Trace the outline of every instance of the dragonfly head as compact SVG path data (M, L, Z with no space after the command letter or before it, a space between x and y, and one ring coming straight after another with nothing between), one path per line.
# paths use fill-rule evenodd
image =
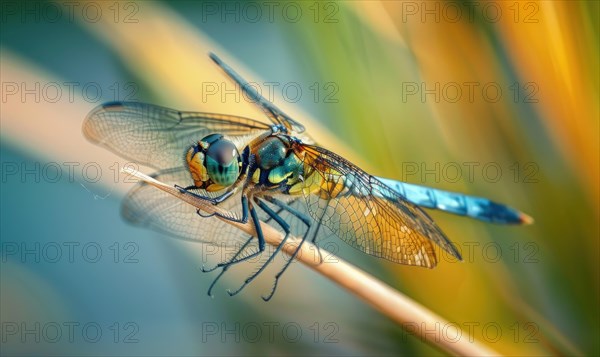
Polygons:
M208 186L209 191L220 189L231 186L238 178L242 164L239 153L235 145L229 140L225 139L223 135L219 134L212 134L205 137L190 149L187 155L187 161L193 177L196 182L196 186ZM211 183L217 185L211 190Z

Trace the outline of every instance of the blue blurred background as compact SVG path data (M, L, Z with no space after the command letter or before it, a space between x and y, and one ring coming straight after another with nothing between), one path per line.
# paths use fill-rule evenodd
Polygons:
M214 51L251 80L274 91L270 99L304 124L317 140L373 174L486 197L517 207L535 218L535 225L518 227L496 226L435 212L431 214L463 253L464 263L442 256L436 270L402 266L369 257L333 239L321 244L428 307L454 324L439 329L452 336L457 326L500 353L508 355L599 355L599 159L598 2L578 1L469 2L361 1L290 2L94 1L87 2L3 1L1 11L1 250L0 273L1 351L3 355L256 355L266 354L379 355L443 354L322 277L296 263L285 275L273 300L265 304L259 296L270 289L273 277L267 273L240 295L231 299L223 290L235 287L246 272L233 270L216 289L213 300L205 294L214 275L201 273L199 267L219 261L214 249L174 240L125 224L119 214L122 197L132 186L116 174L125 161L85 141L80 131L83 118L96 105L109 100L138 100L186 110L228 113L262 119L261 113L240 96L205 55Z

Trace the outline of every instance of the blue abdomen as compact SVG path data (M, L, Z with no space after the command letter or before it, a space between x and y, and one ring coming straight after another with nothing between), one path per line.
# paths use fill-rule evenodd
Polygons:
M532 218L521 212L511 207L484 198L446 191L436 189L383 178L376 177L379 180L403 198L410 202L425 208L437 209L443 211L459 215L471 217L482 221L503 224L524 224L532 223Z

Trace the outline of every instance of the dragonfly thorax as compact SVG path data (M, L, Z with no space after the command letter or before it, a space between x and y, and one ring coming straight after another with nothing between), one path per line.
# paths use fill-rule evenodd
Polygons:
M187 152L186 159L188 166L196 187L204 188L208 191L217 191L230 186L235 183L240 173L242 162L236 146L222 135L218 134L212 134L207 136L191 147Z
M256 162L262 170L268 170L273 168L281 164L287 155L288 147L278 136L273 136L266 139L259 144L256 150Z

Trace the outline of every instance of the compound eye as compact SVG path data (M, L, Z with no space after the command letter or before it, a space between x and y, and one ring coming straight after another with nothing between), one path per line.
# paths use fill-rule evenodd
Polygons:
M212 144L222 139L224 135L218 134L210 134L202 139L199 143L202 148L205 149L209 148Z
M206 153L207 156L212 158L218 163L225 166L232 162L235 158L236 163L237 161L238 153L237 149L233 143L227 140L222 139L213 143L208 149Z
M238 177L240 168L238 162L239 153L233 143L224 139L220 139L211 144L206 151L206 168L209 176L215 183L226 187L232 185Z

